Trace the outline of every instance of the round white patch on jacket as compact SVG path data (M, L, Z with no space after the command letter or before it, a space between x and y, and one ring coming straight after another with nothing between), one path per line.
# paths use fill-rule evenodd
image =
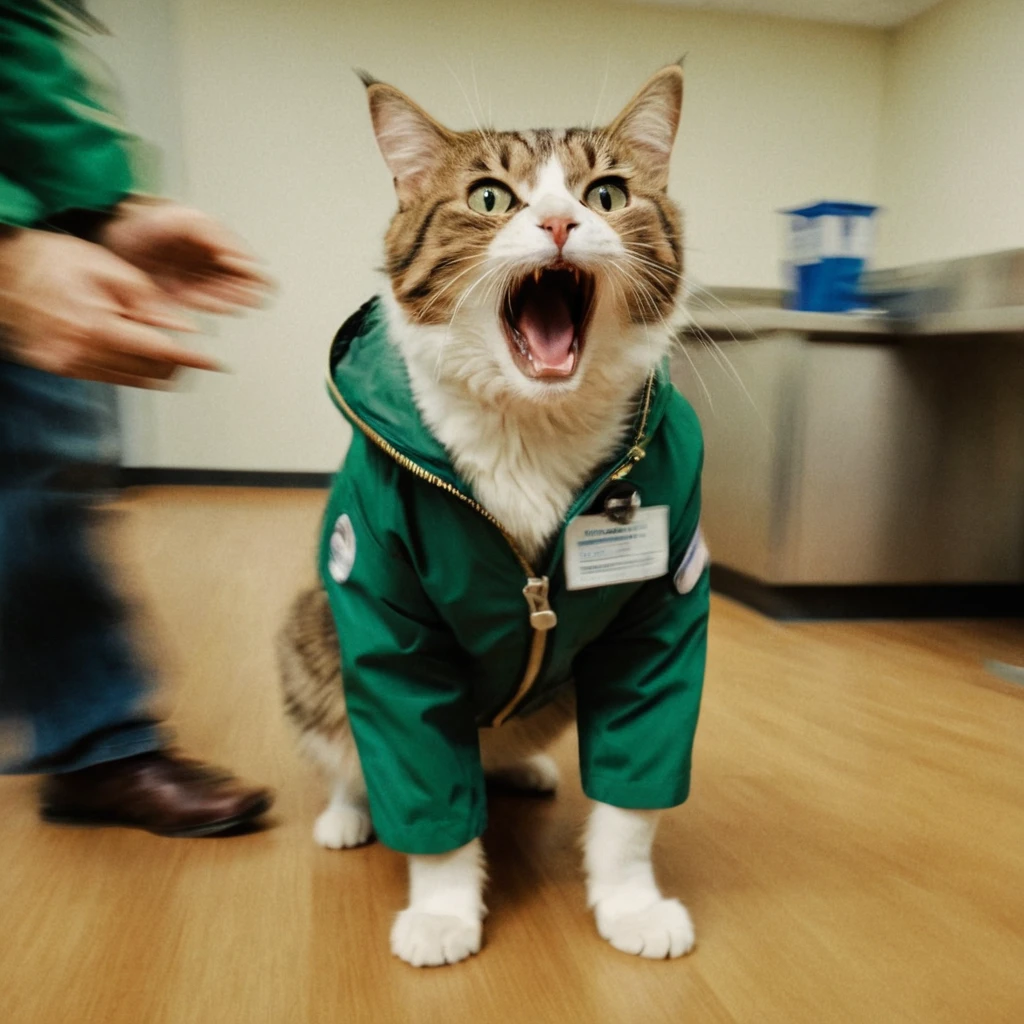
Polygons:
M353 568L356 556L356 536L350 519L347 514L343 514L336 521L330 541L330 554L328 564L329 573L334 581L340 584L347 582Z

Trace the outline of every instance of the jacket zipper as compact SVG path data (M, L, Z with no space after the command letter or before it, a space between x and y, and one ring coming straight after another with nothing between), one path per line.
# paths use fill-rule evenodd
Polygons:
M633 443L622 464L610 474L609 479L618 480L626 476L635 465L645 457L646 451L643 445L645 438L656 372L652 370L648 377L645 387L641 410L641 419L634 437Z
M475 510L500 532L527 577L523 591L528 607L533 636L526 669L516 693L494 718L491 724L496 727L504 723L532 688L540 672L546 648L548 632L557 625L557 617L549 602L549 577L538 575L505 526L484 507L444 479L411 460L382 437L353 411L338 389L331 374L327 376L327 385L332 397L349 418L373 443L414 476L439 488ZM644 441L655 377L653 370L646 383L640 421L631 447L622 463L610 474L609 479L621 479L645 456Z

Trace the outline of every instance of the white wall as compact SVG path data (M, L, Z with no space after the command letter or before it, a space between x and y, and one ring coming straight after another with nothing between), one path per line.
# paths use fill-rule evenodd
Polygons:
M957 257L1024 246L1024 2L1020 0L948 0L892 33L886 57L886 87L882 134L880 193L886 208L881 227L880 262L890 266Z
M177 77L177 49L171 5L175 0L91 0L89 10L110 28L114 35L90 35L83 43L102 62L117 91L123 113L144 144L151 169L155 170L164 189L173 195L185 192L185 171L182 156L181 101ZM133 389L118 389L122 434L122 464L129 466L151 466L165 446L160 427L164 408L150 394Z
M181 394L142 397L150 424L135 424L134 464L243 469L329 469L335 467L346 435L321 386L330 336L346 315L379 287L374 271L394 197L372 136L362 87L350 69L358 65L402 87L452 127L471 127L477 99L497 127L567 125L610 118L652 70L686 52L687 88L671 191L686 207L690 269L700 282L718 285L779 286L777 207L823 196L875 201L885 42L881 32L784 20L567 0L524 0L511 8L459 0L434 5L407 0L178 0L176 34L177 75L167 77L166 90L179 89L186 198L226 219L268 259L281 289L270 311L221 324L206 348L226 354L234 373L193 379ZM165 0L104 0L101 13L119 30L115 9L147 7Z

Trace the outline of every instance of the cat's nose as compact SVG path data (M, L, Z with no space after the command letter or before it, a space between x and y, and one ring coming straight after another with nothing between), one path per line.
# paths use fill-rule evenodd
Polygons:
M541 229L551 234L552 238L561 253L572 229L578 227L578 223L574 221L569 217L559 216L552 216L542 221L540 225Z

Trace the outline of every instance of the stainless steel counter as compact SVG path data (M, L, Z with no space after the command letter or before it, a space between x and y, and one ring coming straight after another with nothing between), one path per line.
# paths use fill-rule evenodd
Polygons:
M836 339L897 342L909 338L991 335L1008 340L1024 340L1024 305L980 310L960 310L930 313L910 323L895 323L881 316L806 312L770 307L751 307L711 312L699 311L690 313L691 326L683 334L691 336L702 334L717 339L734 340L765 337L781 333L797 334L811 340Z
M698 411L705 431L704 527L715 564L769 586L811 586L1024 584L1024 303L973 309L927 309L911 323L897 324L875 317L804 313L762 307L693 315L674 362L674 380Z

